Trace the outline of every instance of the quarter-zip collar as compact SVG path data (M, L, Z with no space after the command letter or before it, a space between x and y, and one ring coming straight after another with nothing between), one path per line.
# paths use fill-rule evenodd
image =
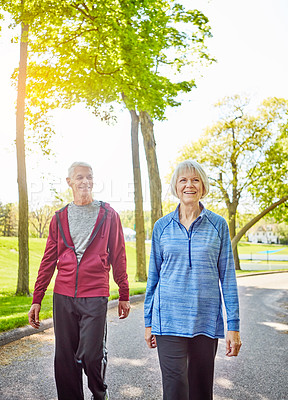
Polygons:
M200 201L199 204L202 210L201 211L200 215L194 220L189 229L188 231L185 226L181 224L179 216L179 212L180 202L178 205L175 211L172 216L172 219L177 222L181 230L183 230L186 232L188 241L188 251L189 267L192 268L192 263L191 244L191 240L193 228L195 226L196 222L201 220L206 213L206 210L204 206Z
M172 219L176 221L177 222L182 225L179 218L179 211L180 203L179 203L176 209L172 215ZM200 214L193 223L195 223L197 220L202 219L207 212L207 210L204 205L200 202L199 203L199 204L202 209Z

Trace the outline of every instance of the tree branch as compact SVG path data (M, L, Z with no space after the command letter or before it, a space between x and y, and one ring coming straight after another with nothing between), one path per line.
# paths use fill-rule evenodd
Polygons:
M102 75L110 76L120 71L120 68L117 69L113 71L109 72L102 72L98 70L97 65L97 61L98 55L95 56L94 67L97 74Z
M219 179L217 179L210 177L210 180L215 181L216 184L218 184L218 188L219 188L222 194L227 207L228 209L230 205L231 204L228 192L226 190L223 185L222 172L219 175Z
M282 198L265 209L259 214L247 223L237 234L233 239L232 242L232 249L234 250L237 246L238 243L244 234L256 223L268 213L278 206L287 201L288 199L288 195Z
M85 11L80 7L76 4L71 4L71 6L75 8L77 10L86 18L92 21L93 22L94 22L96 18L92 16L89 14L90 10L89 9L84 2L83 4L82 2L82 5L85 9L87 13L85 13Z

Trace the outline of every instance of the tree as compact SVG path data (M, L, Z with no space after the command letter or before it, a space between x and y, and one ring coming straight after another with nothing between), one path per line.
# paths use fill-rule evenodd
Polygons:
M131 117L131 136L133 165L134 187L135 216L136 244L136 263L137 261L136 275L135 277L136 281L147 281L146 266L145 236L144 216L143 209L143 200L141 178L140 162L138 137L139 117L136 113L134 109L130 111Z
M18 225L17 222L18 217L17 212L17 205L12 203L10 203L4 204L0 203L0 235L9 237L12 236L17 236Z
M150 191L151 215L151 224L153 229L155 223L158 219L162 217L162 188L158 165L156 151L156 144L153 127L153 122L150 116L147 112L142 111L140 112L141 130L143 138L146 157L148 170Z
M277 232L279 236L280 240L280 243L283 244L288 245L288 226L287 224L283 222L284 223L277 224Z
M16 113L16 138L17 160L17 174L19 197L19 231L18 235L19 255L19 265L18 280L16 294L29 294L29 249L28 238L29 234L28 219L28 194L26 172L25 147L24 133L25 127L25 98L26 84L27 64L28 42L28 37L29 25L22 21L21 26L20 57L18 83L18 89ZM20 5L24 6L24 0L22 0Z
M247 196L248 190L254 190L262 181L258 170L269 162L267 156L279 133L279 126L287 121L287 101L283 99L271 98L264 100L260 105L253 116L249 110L250 100L236 95L224 99L216 105L220 109L221 119L212 126L207 129L197 142L184 148L179 161L188 158L195 158L206 167L211 183L211 193L214 201L224 202L227 208L229 229L232 242L236 268L241 269L237 250L236 227L236 215L240 200ZM265 177L270 182L275 177L274 186L278 185L282 177L274 175ZM279 204L274 203L274 208ZM264 190L264 191L268 196L268 192ZM264 213L259 218L266 214Z
M25 106L26 86L27 64L28 47L29 13L25 1L21 0L20 2L16 1L6 2L1 0L0 5L3 10L9 12L15 23L21 25L20 48L20 56L18 80L16 115L16 142L17 164L17 175L19 199L19 213L18 234L19 256L19 261L18 278L16 294L29 294L29 251L28 238L29 234L28 229L28 196L26 172L25 147L25 140L24 136L25 126Z
M288 221L288 207L287 209L288 193L288 126L284 125L281 130L279 135L274 143L266 150L264 159L257 166L254 171L255 178L250 187L249 190L255 200L259 205L262 211L241 228L232 241L232 246L234 249L241 238L251 227L268 213L272 217L278 222Z
M210 35L210 29L207 18L197 10L186 10L174 1L159 0L126 2L104 1L86 1L72 2L66 1L56 3L52 17L48 20L46 15L37 26L37 38L32 45L34 54L42 56L31 60L29 67L29 89L30 121L35 127L39 126L42 130L47 120L47 111L57 107L71 107L78 102L84 103L97 115L101 115L103 119L109 119L109 113L99 111L102 104L121 100L124 93L126 106L130 112L140 113L142 130L148 166L152 212L152 224L162 215L161 206L161 185L156 157L152 118L163 118L166 107L181 105L174 99L180 91L189 92L195 85L194 80L175 82L158 72L163 64L180 72L184 66L195 62L196 55L203 60L209 60L204 43L205 37ZM190 24L190 32L185 32L180 29L185 24ZM189 60L187 54L194 54L193 60ZM52 129L48 128L47 139ZM141 218L141 211L137 216Z
M39 238L47 237L48 229L47 229L49 225L51 219L55 212L55 207L46 205L42 206L44 207L40 207L30 213L30 217L29 219L30 223L34 228Z
M260 205L261 209L268 207L271 203L284 198L288 193L288 124L281 127L280 133L273 145L269 147L265 153L265 159L260 162L255 172L256 177L255 184L251 187L250 192L252 193L253 197ZM278 222L288 221L287 204L283 203L268 214Z
M31 6L30 46L35 56L29 64L29 101L27 117L27 123L31 125L37 141L41 140L43 151L49 151L47 144L53 131L46 112L57 107L71 107L78 102L82 102L94 110L95 114L99 115L99 107L104 103L120 100L123 92L128 110L143 113L141 123L148 165L152 211L152 226L161 213L161 187L155 149L155 141L149 118L163 118L166 107L179 105L175 98L180 91L189 92L195 85L194 80L174 82L159 71L163 65L178 72L185 66L191 65L198 56L202 60L209 60L204 43L204 38L210 35L210 29L207 18L197 10L187 10L175 1L153 0L148 1L140 0L131 2L102 0L97 2L90 0L70 2L66 1L44 0L40 3L27 0L25 4ZM189 32L182 29L184 24L189 24ZM104 111L103 118L108 119L110 114ZM190 61L187 55L192 53L194 57ZM156 173L159 179L154 179Z

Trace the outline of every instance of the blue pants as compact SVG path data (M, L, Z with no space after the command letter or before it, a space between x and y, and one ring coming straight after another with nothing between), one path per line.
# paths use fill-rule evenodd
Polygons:
M156 337L159 360L162 374L163 394L163 400L213 400L213 392L214 362L218 345L218 339L214 339L201 335L191 338L175 336L157 336Z
M54 362L56 383L58 395L58 400L84 400L82 376L82 370L83 368L88 378L88 386L93 394L95 400L104 400L107 387L104 380L107 361L106 338L106 323L107 305L108 299L105 297L83 298L75 298L61 295L54 293L53 302L53 315L55 335L55 358Z

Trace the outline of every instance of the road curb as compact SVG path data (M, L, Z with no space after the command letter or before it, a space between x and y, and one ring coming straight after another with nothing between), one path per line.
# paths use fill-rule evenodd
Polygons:
M53 321L51 317L50 319L42 320L39 329L36 330L29 325L11 330L0 334L0 346L2 346L14 341L18 340L24 337L29 336L33 334L41 332L52 327L53 325Z
M52 327L53 327L53 319L49 318L41 321L39 329L35 329L29 325L11 330L6 332L0 333L0 346L2 346L25 337L42 332ZM135 295L130 297L130 304L140 301L144 301L145 294L141 294L139 295ZM118 304L118 300L112 300L108 302L108 309L116 308Z

